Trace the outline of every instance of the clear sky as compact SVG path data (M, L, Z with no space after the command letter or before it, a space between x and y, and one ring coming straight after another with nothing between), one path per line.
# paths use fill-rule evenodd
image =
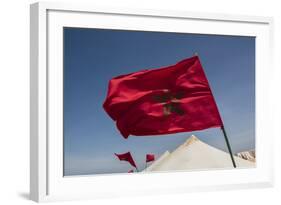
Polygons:
M251 37L187 34L133 31L69 28L64 28L64 175L73 175L96 174L127 172L131 168L128 163L119 161L114 154L130 151L139 169L143 169L145 165L145 154L150 153L155 154L157 159L165 150L173 150L187 139L191 134L195 134L199 139L217 148L227 151L223 135L220 129L216 128L195 132L190 132L160 136L150 136L142 137L131 136L127 139L123 138L117 129L113 120L107 115L102 106L107 93L108 81L115 76L145 69L150 69L162 67L174 64L183 59L190 57L196 52L198 53L212 90L222 118L234 153L255 148L255 38Z

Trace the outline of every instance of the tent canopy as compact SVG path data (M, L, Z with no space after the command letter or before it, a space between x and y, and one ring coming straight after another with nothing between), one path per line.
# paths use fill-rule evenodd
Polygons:
M146 169L143 171L157 171L180 170L213 169L224 168L233 168L232 162L229 154L223 151L213 147L199 140L196 136L193 135L187 139L184 143L177 148L171 153L167 151L162 155L153 163ZM238 168L246 168L255 167L255 163L241 158L234 155L234 159Z

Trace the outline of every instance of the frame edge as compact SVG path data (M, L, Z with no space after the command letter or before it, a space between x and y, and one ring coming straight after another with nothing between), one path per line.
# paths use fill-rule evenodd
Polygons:
M46 17L46 8L40 3L38 2L30 5L30 192L29 199L38 202L43 201L47 194L47 150L46 144L47 140L46 125L47 101L46 78L47 74L46 69L46 24L47 26Z
M38 54L38 31L39 23L38 19L39 13L39 7L38 3L30 4L30 195L30 199L38 202L39 191L38 168L38 111Z

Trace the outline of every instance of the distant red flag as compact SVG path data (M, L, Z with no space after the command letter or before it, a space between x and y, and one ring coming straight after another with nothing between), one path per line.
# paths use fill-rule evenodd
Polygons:
M135 171L132 169L127 172L129 173L133 173Z
M155 159L155 158L154 154L147 154L146 157L146 162L154 161Z
M200 62L198 55L184 60L174 65L158 69L145 70L129 74L116 77L110 80L106 99L103 105L105 110L116 123L117 127L125 139L130 135L140 136L151 135L158 135L200 130L215 127L221 127L223 124L208 82Z
M116 154L115 152L115 154L119 159L121 161L127 161L133 166L136 168L137 168L137 167L132 157L130 152L126 152L128 153L120 154Z

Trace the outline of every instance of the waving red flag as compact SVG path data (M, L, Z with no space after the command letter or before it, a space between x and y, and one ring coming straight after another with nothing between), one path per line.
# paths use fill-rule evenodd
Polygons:
M146 157L146 162L154 161L155 159L155 158L154 154L147 154Z
M174 65L158 69L145 70L129 74L116 77L110 80L106 99L103 105L104 108L111 118L115 121L120 132L125 139L130 135L140 136L153 135L158 135L200 130L215 127L221 127L223 124L220 116L213 96L207 79L205 75L198 56L195 56L184 60Z
M132 157L130 152L126 152L128 153L120 154L116 154L115 152L115 154L119 159L121 161L127 161L133 166L136 168L137 168L137 167Z

